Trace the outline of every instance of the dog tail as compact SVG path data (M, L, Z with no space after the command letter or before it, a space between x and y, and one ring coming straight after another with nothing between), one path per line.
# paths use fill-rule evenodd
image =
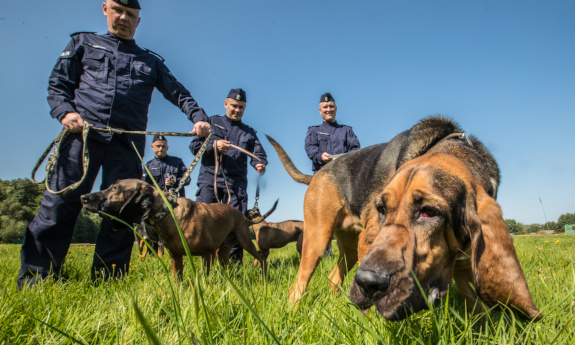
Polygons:
M276 208L279 201L279 199L277 199L270 210L256 221L255 221L248 219L251 225L260 223L261 222L264 220L275 211Z
M297 182L309 185L313 176L311 175L306 175L299 171L294 164L281 145L272 138L270 136L266 135L267 138L270 142L278 154L284 168L293 179Z

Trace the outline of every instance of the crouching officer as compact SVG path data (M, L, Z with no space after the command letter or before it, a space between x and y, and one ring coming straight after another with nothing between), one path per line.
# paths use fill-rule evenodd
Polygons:
M261 175L265 172L265 168L268 163L266 153L259 140L254 129L242 122L247 100L245 91L241 89L231 89L224 103L226 111L226 116L212 116L208 118L212 131L212 137L203 156L197 184L198 188L195 201L207 203L221 202L226 203L236 208L246 215L248 210L247 179L248 156L236 149L230 148L231 143L252 153L262 161L260 162L252 158L249 164ZM231 261L241 262L243 255L243 248L237 244L231 251ZM191 151L195 156L206 139L195 137L189 147ZM213 146L214 141L217 148L219 169L216 173L216 159Z
M171 156L167 154L169 148L167 140L164 135L154 135L151 147L154 153L155 158L146 163L146 165L151 175L151 177L145 170L142 179L145 181L153 185L152 178L153 177L163 191L169 191L169 189L178 187L183 176L185 175L187 168L182 159L177 157ZM179 197L185 197L185 191L182 187L179 192ZM188 178L184 185L189 185L190 181Z
M154 89L158 89L166 99L180 108L194 124L194 131L201 136L207 136L210 130L207 116L188 91L171 73L159 56L139 47L134 40L135 31L140 22L140 6L137 0L106 0L102 5L103 13L107 19L108 32L104 34L84 33L74 34L57 61L49 78L48 97L52 117L58 120L70 133L60 144L60 156L50 183L51 190L60 190L80 180L83 174L83 143L81 131L85 122L94 127L103 128L109 127L131 131L146 131L148 119L148 111ZM90 192L101 168L102 176L101 190L107 188L116 180L130 178L142 178L142 165L132 145L143 155L146 137L139 135L116 134L90 130L86 145L89 150L89 164L84 182L74 190L64 195L45 192L38 212L25 231L21 252L21 266L17 283L18 289L52 275L59 275L71 241L76 220L82 208L80 196ZM104 218L97 238L91 272L93 280L102 277L118 277L128 273L134 238L133 231L108 218Z

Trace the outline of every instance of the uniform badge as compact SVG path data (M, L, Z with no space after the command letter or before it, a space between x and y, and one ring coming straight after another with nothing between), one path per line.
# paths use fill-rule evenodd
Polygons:
M129 1L130 0L120 0L122 4L127 5Z
M65 51L61 53L61 57L65 57L70 55L70 51Z
M328 102L328 97L326 95L325 100L325 102Z
M239 101L241 100L241 96L239 93L236 97L236 100Z

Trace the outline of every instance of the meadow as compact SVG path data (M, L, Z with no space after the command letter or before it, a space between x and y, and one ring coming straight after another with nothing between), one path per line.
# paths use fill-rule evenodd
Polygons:
M515 236L514 243L535 303L545 316L540 322L534 323L519 319L509 311L494 311L485 318L468 315L455 286L450 287L448 295L437 308L417 313L400 322L386 321L374 309L364 314L350 304L347 295L353 273L347 278L340 294L330 294L327 277L336 260L335 254L325 258L314 275L309 289L298 308L288 304L288 290L297 272L299 257L294 245L272 251L269 260L269 281L262 279L261 270L253 265L251 256L245 252L243 264L224 268L216 264L208 278L203 274L199 257L185 262L184 282L175 282L170 273L168 256L140 258L135 246L129 275L121 280L95 285L88 278L93 252L93 246L71 246L64 269L66 280L47 280L43 284L21 291L16 290L16 280L19 267L19 244L0 244L0 344L292 344L575 344L575 271L574 266L575 236L555 235L551 236Z

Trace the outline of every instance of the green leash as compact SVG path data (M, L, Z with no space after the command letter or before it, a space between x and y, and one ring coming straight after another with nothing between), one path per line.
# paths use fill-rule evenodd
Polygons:
M44 183L49 192L56 195L64 195L76 189L85 179L87 174L89 162L89 152L87 142L88 134L90 130L122 134L162 135L167 136L175 136L188 137L195 136L195 133L165 132L128 131L109 128L99 128L91 127L88 122L84 122L82 134L83 140L83 151L82 155L83 159L83 174L80 180L70 185L59 191L55 191L50 188L49 183L52 179L60 153L60 145L69 134L68 130L64 129L60 133L49 145L35 165L32 172L32 180L37 183ZM206 145L209 141L211 137L210 133L185 175L180 181L180 184L176 190L176 195L183 186L206 149ZM53 148L55 150L50 156L46 165L46 176L44 180L39 182L34 179L37 171Z

